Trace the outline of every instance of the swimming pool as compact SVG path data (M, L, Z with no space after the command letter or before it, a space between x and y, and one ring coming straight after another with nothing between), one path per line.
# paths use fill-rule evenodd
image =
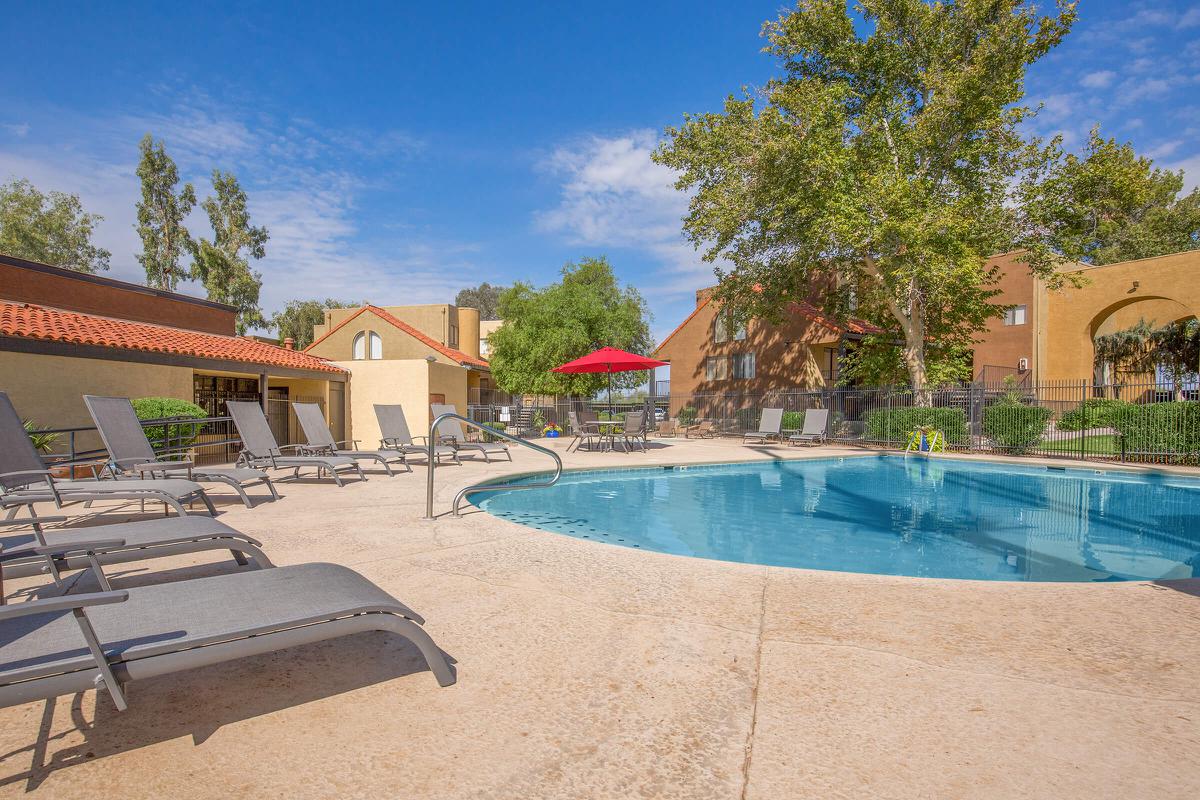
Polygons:
M606 543L667 553L756 564L894 575L1012 581L1114 581L1200 577L1200 480L1163 475L974 462L872 454L868 456L705 466L638 468L565 473L558 484L547 489L480 493L474 503L495 516L537 528Z

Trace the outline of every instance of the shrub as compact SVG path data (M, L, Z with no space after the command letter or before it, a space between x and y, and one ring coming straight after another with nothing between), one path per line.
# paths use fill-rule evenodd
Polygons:
M698 417L698 411L694 406L688 405L681 409L678 414L678 420L680 425L687 426L692 425Z
M955 445L964 445L968 443L966 416L962 409L952 408L938 408L906 407L891 409L876 409L867 413L865 419L865 439L872 441L877 441L901 443L907 442L910 434L917 426L930 426L942 432L948 443Z
M28 435L36 451L40 453L50 453L63 434L55 433L47 433L48 428L44 426L39 426L30 420L23 420L23 426Z
M1018 454L1027 452L1040 442L1048 425L1052 413L1051 409L1038 406L1031 406L1018 403L1004 402L985 407L983 414L983 432L997 446Z
M1058 429L1064 431L1078 431L1087 428L1117 427L1117 421L1135 407L1135 404L1120 399L1104 398L1088 398L1077 407L1062 414L1057 424Z
M131 400L139 420L174 418L201 419L208 417L207 411L193 403L175 398L159 397L148 397ZM152 425L145 428L145 432L151 443L159 447L165 446L168 439L172 447L187 447L194 443L202 426L198 424Z
M1115 427L1122 434L1126 453L1166 453L1173 454L1188 462L1200 461L1200 402L1189 401L1148 404L1130 408L1115 421Z
M782 421L782 429L791 430L801 430L803 427L804 412L787 411L783 414Z

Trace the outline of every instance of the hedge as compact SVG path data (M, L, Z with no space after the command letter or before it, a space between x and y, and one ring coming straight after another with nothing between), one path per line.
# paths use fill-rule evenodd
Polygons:
M1191 462L1200 461L1200 402L1190 401L1179 401L1134 406L1115 421L1115 426L1122 435L1125 450L1129 453L1168 453L1177 455Z
M694 406L688 405L681 409L678 414L679 425L688 426L694 423L698 416L698 411Z
M866 440L906 443L912 431L919 426L931 426L941 431L948 442L955 445L966 445L969 440L965 413L962 409L952 408L940 408L906 407L893 409L878 409L868 412L865 417L865 436Z
M983 432L997 446L1018 454L1027 452L1040 442L1047 428L1052 412L1049 408L1012 403L999 403L985 408L983 414Z
M1123 400L1110 398L1088 398L1076 408L1063 413L1057 424L1058 429L1064 431L1077 431L1089 428L1117 427L1117 421L1132 409L1136 408L1135 404Z
M158 419L179 417L195 419L202 419L208 416L206 411L193 403L175 398L159 397L148 397L131 400L139 420ZM144 428L146 435L156 447L166 446L165 440L169 438L171 447L187 447L194 443L200 431L200 425L157 425Z

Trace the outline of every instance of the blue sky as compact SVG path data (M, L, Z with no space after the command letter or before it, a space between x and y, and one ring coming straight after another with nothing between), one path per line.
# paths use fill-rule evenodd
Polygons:
M113 253L111 277L141 280L135 222L137 142L146 131L159 137L204 198L212 168L235 171L248 192L253 220L271 229L267 258L255 265L264 273L263 304L268 313L290 298L328 296L386 304L452 301L457 289L479 282L552 281L563 263L588 255L608 254L620 277L643 291L654 315L652 330L660 340L691 310L694 290L713 281L711 270L678 235L687 200L672 189L672 175L647 157L665 126L678 123L684 113L716 110L727 93L765 81L775 65L761 53L760 24L778 13L778 2L345 4L331 15L328 4L209 4L9 5L0 24L6 43L4 79L0 84L0 180L26 176L42 188L78 193L89 210L105 215L96 238ZM1043 134L1062 133L1069 148L1079 147L1093 123L1169 167L1186 169L1189 187L1200 179L1200 4L1083 2L1075 31L1028 77L1029 100L1046 104L1034 127ZM208 224L198 209L188 221L195 235L208 235Z

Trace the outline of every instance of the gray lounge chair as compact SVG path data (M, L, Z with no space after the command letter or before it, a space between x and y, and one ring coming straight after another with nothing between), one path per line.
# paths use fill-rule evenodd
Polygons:
M428 456L428 449L426 445L417 444L417 440L429 440L426 436L413 437L410 433L402 405L375 404L374 408L381 434L381 448L400 452L406 456ZM436 445L434 449L435 462L440 464L443 458L449 458L456 463L461 463L454 448L446 445Z
M109 692L118 711L128 708L125 686L128 682L240 659L367 631L398 633L415 643L441 686L454 684L455 676L442 653L421 626L422 618L358 573L340 565L315 563L236 573L120 590L70 594L0 606L0 708L95 689ZM65 558L71 553L61 549L52 555ZM98 582L104 588L106 582L96 569ZM0 552L0 564L8 557Z
M743 444L752 441L758 441L765 443L771 439L780 440L783 414L783 408L764 408L761 413L758 430L754 432L746 432L743 437Z
M266 472L257 469L196 466L194 460L178 458L184 454L156 454L129 399L122 397L104 397L83 395L84 401L110 456L109 468L116 474L125 476L134 475L168 478L177 477L202 482L218 482L234 488L247 508L253 505L244 488L264 483L270 492L272 500L277 500L279 496Z
M480 452L490 464L492 454L504 454L510 462L512 458L507 445L502 442L475 442L467 440L464 428L458 419L448 419L439 424L437 433L440 439L459 452L460 456L462 451ZM445 413L457 413L456 407L448 404L431 404L431 410L435 418Z
M237 401L227 400L226 405L241 438L243 449L238 458L238 463L255 468L294 469L293 478L298 478L301 468L312 468L316 470L318 477L328 472L338 486L344 486L340 471L355 471L360 480L367 480L355 459L341 456L323 456L285 455L277 442L260 405L252 401ZM299 445L288 445L286 449L299 451Z
M402 452L394 450L374 450L366 451L354 449L349 450L337 448L339 444L357 444L357 440L335 441L326 423L323 411L318 404L294 402L292 404L308 444L301 450L307 455L330 455L377 462L381 465L389 476L394 475L389 463L398 462L406 467L406 471L411 471Z
M40 548L64 548L83 540L104 539L117 540L121 543L96 549L94 555L99 564L117 564L175 555L213 550L229 550L239 565L246 565L252 560L257 568L268 568L274 565L261 549L261 543L210 517L209 516L172 517L83 528L45 528L48 524L65 522L66 517L34 517L0 521L0 526L29 525L29 530L0 533L0 549L7 557L2 569L6 577L26 577L49 571L57 583L59 572L87 567L90 563L80 554L60 560L38 553Z
M142 480L131 479L113 480L82 479L60 480L53 477L35 449L7 394L0 390L0 508L9 508L9 518L15 516L20 507L48 501L59 508L73 502L132 500L162 502L184 517L188 513L185 505L195 500L201 500L211 514L216 513L203 488L196 482L177 478Z
M789 443L806 443L819 444L826 441L826 432L828 425L829 409L809 409L805 413L802 431L789 437Z

